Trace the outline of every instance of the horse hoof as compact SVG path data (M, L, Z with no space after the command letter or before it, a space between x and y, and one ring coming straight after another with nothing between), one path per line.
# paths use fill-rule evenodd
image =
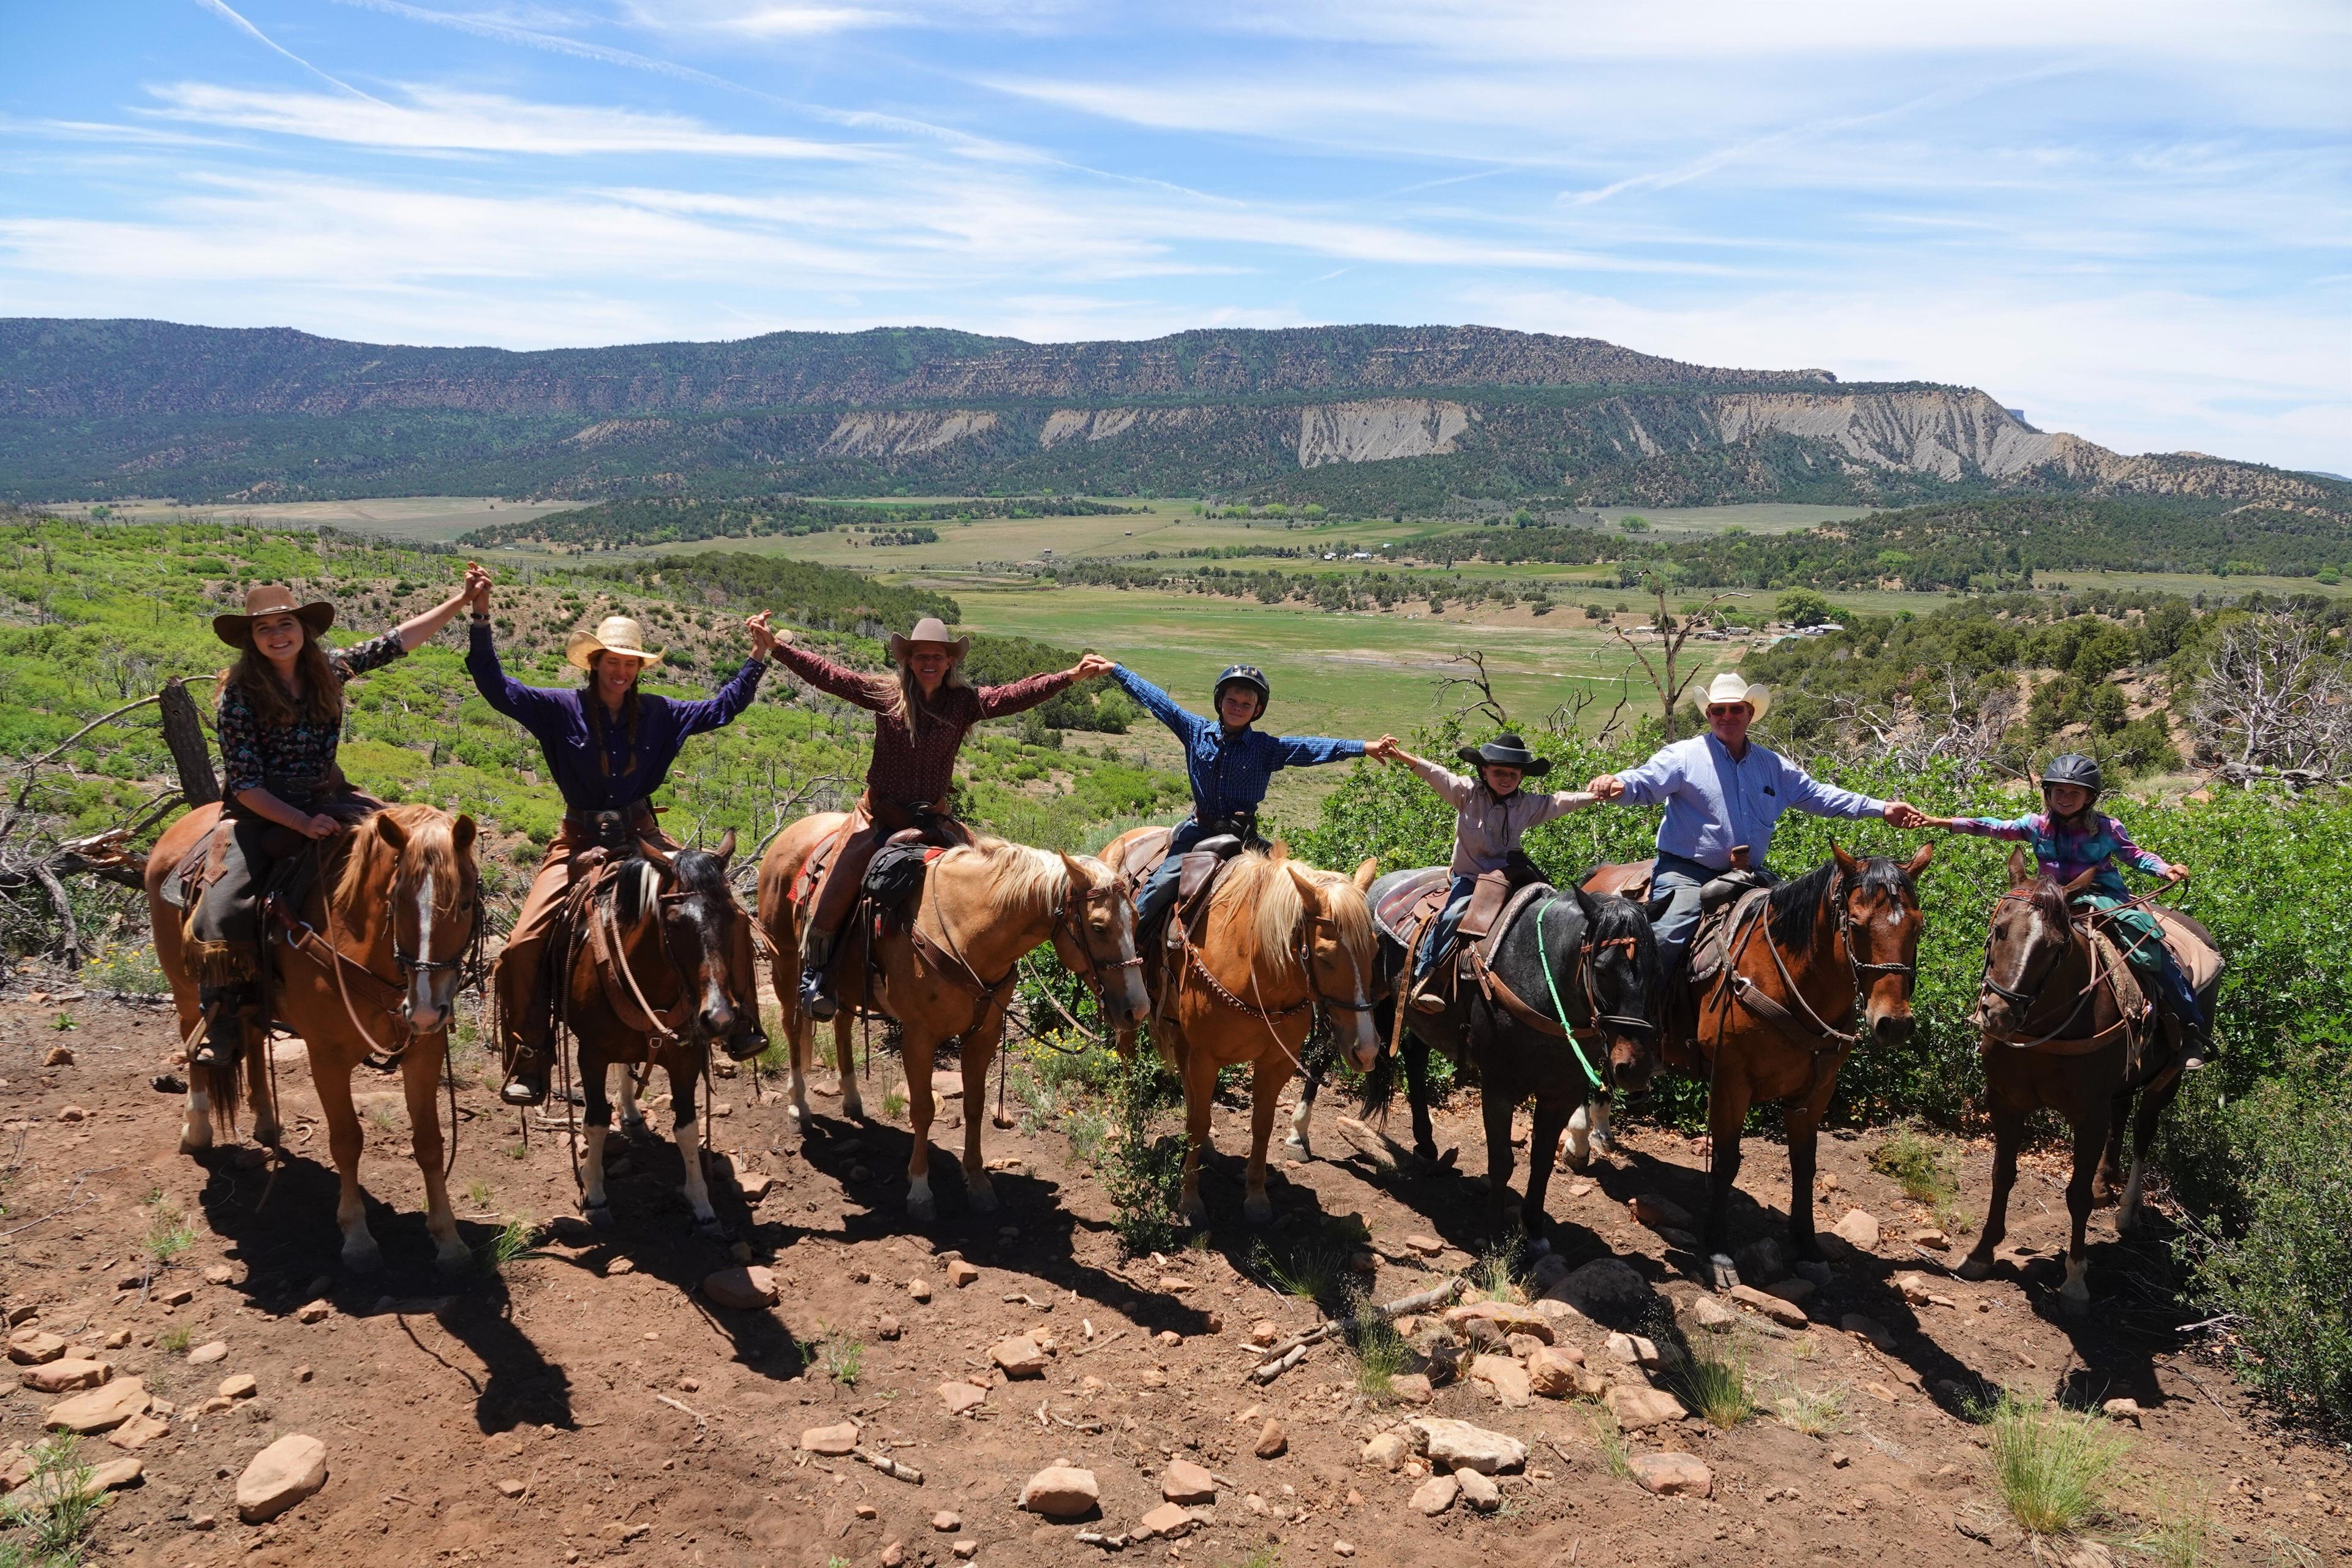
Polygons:
M624 1118L621 1123L622 1136L631 1142L645 1141L652 1137L649 1123L642 1118Z
M1209 1215L1204 1204L1195 1196L1180 1205L1180 1216L1190 1226L1203 1227L1207 1226Z
M1527 1258L1531 1260L1548 1254L1553 1250L1551 1245L1544 1236L1530 1236L1526 1242L1524 1250Z
M1741 1282L1737 1267L1730 1256L1718 1252L1711 1255L1706 1261L1713 1289L1725 1293Z
M809 1112L805 1104L796 1102L786 1107L785 1121L795 1130L805 1130L808 1121Z
M381 1269L383 1261L380 1247L371 1240L363 1247L348 1246L342 1250L341 1260L345 1268L358 1273L372 1274Z
M937 1206L935 1199L929 1194L918 1195L910 1194L907 1205L909 1219L919 1224L929 1224L937 1219Z
M180 1152L184 1156L200 1158L212 1152L213 1144L209 1135L200 1138L184 1135L180 1147Z
M2060 1298L2062 1311L2068 1317L2082 1317L2088 1313L2092 1302L2087 1289L2078 1295L2062 1289Z
M613 1229L614 1226L613 1212L609 1202L583 1202L580 1205L582 1214L593 1229L605 1232Z
M698 1218L695 1224L695 1231L698 1236L709 1239L723 1239L725 1235L724 1226L715 1215L708 1218Z
M1268 1224L1273 1219L1274 1210L1269 1199L1262 1195L1247 1197L1242 1209L1245 1222L1255 1225Z
M1974 1282L1985 1280L1991 1273L1991 1259L1971 1253L1961 1261L1954 1270L1959 1279Z
M1311 1152L1308 1141L1296 1132L1286 1137L1284 1143L1286 1149L1295 1152L1303 1159L1311 1158Z
M451 1247L436 1250L436 1269L446 1279L455 1279L471 1272L475 1262L473 1254L461 1244L453 1244Z
M282 1146L283 1128L274 1124L267 1127L257 1127L254 1131L253 1141L257 1146L274 1150Z
M1430 1155L1435 1169L1441 1171L1449 1171L1454 1168L1458 1156L1458 1147L1448 1147L1443 1151Z
M999 1206L999 1202L991 1186L983 1184L971 1186L969 1190L970 1205L974 1213L993 1213Z
M868 1119L861 1100L853 1097L845 1100L843 1110L845 1119L854 1122L864 1123Z

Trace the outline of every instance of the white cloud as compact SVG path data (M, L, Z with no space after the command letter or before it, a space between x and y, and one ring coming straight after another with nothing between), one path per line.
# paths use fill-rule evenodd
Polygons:
M537 102L424 85L409 86L404 105L296 92L240 89L199 82L182 82L148 89L161 106L146 111L160 119L398 151L470 152L579 157L617 153L665 153L759 159L861 159L869 155L859 148L794 138L719 131L688 117L619 109Z

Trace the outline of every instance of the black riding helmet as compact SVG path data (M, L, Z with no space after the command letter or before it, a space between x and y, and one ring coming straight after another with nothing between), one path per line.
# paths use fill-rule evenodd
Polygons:
M1264 714L1270 701L1270 686L1265 676L1257 667L1237 663L1224 669L1216 681L1213 694L1213 708L1221 709L1223 696L1231 686L1244 686L1257 694L1257 711L1254 718Z
M2078 752L2069 752L2053 757L2042 771L2040 783L2045 791L2051 785L2073 785L2088 790L2095 803L2104 787L2103 773L2098 762L2093 757Z

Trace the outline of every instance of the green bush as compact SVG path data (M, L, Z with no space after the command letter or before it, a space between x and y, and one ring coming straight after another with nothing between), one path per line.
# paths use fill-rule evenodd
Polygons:
M1113 1227L1129 1257L1171 1249L1178 1237L1176 1205L1185 1148L1181 1133L1154 1134L1160 1111L1181 1099L1181 1089L1153 1054L1140 1050L1124 1064L1113 1095L1119 1140L1102 1169L1107 1193L1115 1209Z

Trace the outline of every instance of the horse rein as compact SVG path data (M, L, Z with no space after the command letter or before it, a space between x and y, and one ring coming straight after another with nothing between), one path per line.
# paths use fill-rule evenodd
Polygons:
M2054 1028L2032 1039L2021 1040L1987 1029L1985 1035L2013 1049L2031 1050L2058 1040L2094 1042L2129 1026L2126 1016L2086 1036L2072 1037L2065 1035L2103 984L2111 985L2114 976L2101 969L2098 942L2088 940L2093 917L2087 913L2079 914L2068 906L2068 942L2052 960L2041 984L2029 991L2005 986L1992 977L1992 931L1989 926L1985 946L1985 971L1980 991L1991 991L2020 1011L2021 1029L2032 1006L2042 1000L2050 979L2072 949L2074 934L2082 933L2087 942L2089 976ZM2031 898L2014 889L2003 893L1996 902L2032 902ZM2019 976L2021 988L2026 977Z
M1846 899L1845 873L1841 869L1832 877L1824 897L1836 910L1838 942L1844 947L1856 1004L1865 988L1864 975L1894 974L1916 984L1917 963L1866 963L1861 960L1856 924ZM1817 1074L1821 1056L1839 1050L1849 1050L1859 1044L1860 1033L1834 1029L1812 1006L1796 983L1777 943L1767 933L1766 947L1784 987L1804 1015L1802 1022L1823 1045L1812 1047ZM1737 1001L1784 1030L1801 1022L1791 1012L1763 994L1739 971L1738 963L1755 932L1764 923L1760 918L1748 921L1738 934L1738 946L1732 952L1725 984Z
M412 1026L413 1003L407 984L381 976L364 961L345 951L337 939L332 894L324 886L326 865L321 841L311 840L314 884L320 886L326 929L322 933L277 902L278 917L291 931L299 931L327 951L328 958L320 958L305 943L289 935L288 946L332 973L349 1022L369 1050L362 1061L373 1070L389 1072L398 1066L417 1037ZM476 963L475 979L478 984L483 972L479 964L484 934L483 906L478 879L467 907L467 934L459 951L467 956L446 960L416 959L400 945L397 930L399 879L396 872L385 896L386 928L392 942L394 962L405 981L419 973L463 972L469 960ZM401 996L397 1015L402 1033L394 1047L386 1050L359 1019L344 973L346 967L358 970L363 977ZM449 1019L446 1010L440 1026L430 1033L446 1036Z

